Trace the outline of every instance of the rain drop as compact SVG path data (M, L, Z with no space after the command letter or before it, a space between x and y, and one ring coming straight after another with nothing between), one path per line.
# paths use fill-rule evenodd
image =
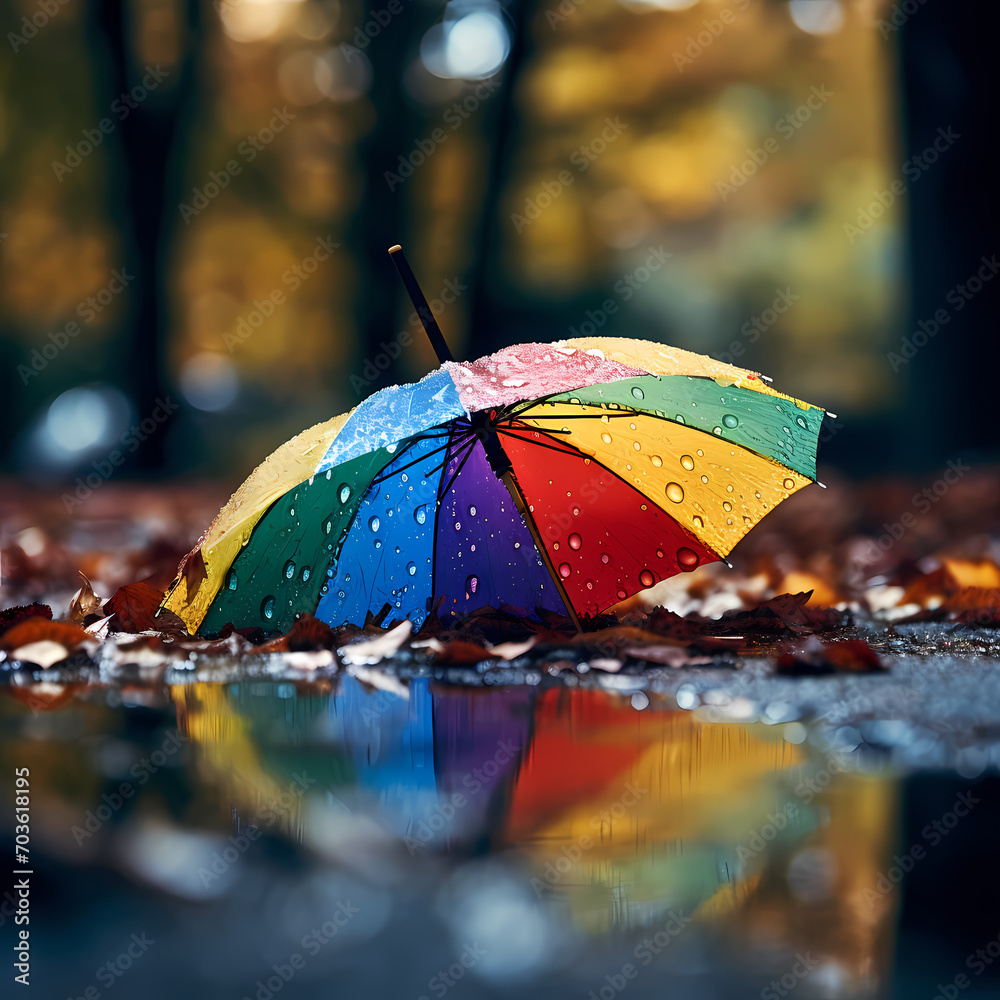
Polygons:
M617 596L619 600L623 600L627 597L627 593L623 588L619 588L617 592Z
M580 534L576 533L571 533L568 538L568 542L570 549L579 550L582 545L582 538Z
M332 518L327 518L325 521L323 526L325 534L329 534L332 530Z
M649 459L654 467L658 468L662 466L662 459L659 455L654 455Z
M612 440L611 435L606 432L602 432L601 437L604 444L611 444Z
M371 531L373 532L377 532L380 526L380 522L377 515L373 515L369 520L368 524Z
M655 578L652 572L645 568L640 574L640 582L644 588L650 588L655 582Z
M227 587L230 591L236 591L238 583L236 572L230 568L226 579Z
M293 560L288 560L284 567L284 574L287 579L291 579L294 577L296 568L295 564Z
M722 421L724 426L731 429L737 427L739 422L737 416L730 414L724 414Z
M791 490L794 488L795 484L793 480L789 478L785 478L783 484L785 490Z
M696 515L692 518L693 524L697 527L704 527L704 521L700 516Z
M685 572L689 572L695 569L699 563L699 557L695 551L687 547L680 547L677 552L677 561L680 568Z
M352 494L351 487L345 483L339 487L338 493L340 502L342 505L348 502Z
M414 576L416 574L417 568L415 563L411 561L407 565L407 571L410 576Z
M661 559L664 558L664 551L661 549L657 549L656 552L656 556Z
M683 455L680 459L680 463L685 470L691 471L694 469L695 465L693 458L689 455Z
M416 508L414 512L414 519L417 524L422 525L426 523L427 517L427 509L425 505L423 505Z
M474 595L478 588L479 582L478 577L474 575L470 575L466 581L466 590L467 594Z
M723 503L723 508L728 512L732 510L732 505L730 502L726 501L724 502Z
M636 385L631 388L631 392L634 398L639 399L644 399L644 393L642 388Z
M571 574L572 570L569 564L564 562L560 564L559 569L559 575L564 579L568 578Z
M261 615L266 619L271 619L273 615L275 600L274 596L266 596L262 602L261 607Z
M461 523L457 521L456 521L454 526L456 531L462 530L461 529Z
M594 586L593 580L587 579L585 583L586 589L591 590L593 590Z
M634 450L639 451L641 448L640 442L636 441L634 443L633 441L633 446Z
M701 480L703 484L707 484L709 481L709 479L707 475L701 475Z
M717 435L721 435L723 429L719 426L715 426L714 428L713 426L713 433Z
M808 429L807 424L803 417L797 415L796 422L799 427L803 429Z
M675 482L671 482L666 485L665 493L668 499L675 503L680 503L684 500L685 494L681 485Z
M476 516L477 511L475 506L469 506L468 511L469 515L472 517Z
M345 573L344 578L344 583L350 583L352 579L350 573ZM332 569L327 574L332 576Z
M609 554L605 552L601 556L601 562L606 565L610 562L610 558Z
M686 424L686 421L682 414L677 414L675 419L678 423L682 424Z

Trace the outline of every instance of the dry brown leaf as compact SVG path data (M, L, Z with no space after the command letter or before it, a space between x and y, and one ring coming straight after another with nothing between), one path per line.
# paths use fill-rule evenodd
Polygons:
M80 575L83 580L83 585L74 595L70 602L68 612L68 621L74 624L81 625L86 624L86 619L91 616L100 614L102 601L94 592L90 580L81 571Z

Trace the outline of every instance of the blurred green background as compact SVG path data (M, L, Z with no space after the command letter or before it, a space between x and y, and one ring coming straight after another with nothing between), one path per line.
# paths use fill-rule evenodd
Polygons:
M922 468L996 453L991 383L996 364L997 289L990 283L998 209L993 167L995 10L938 0L549 0L500 4L492 0L215 0L5 0L0 15L6 36L0 81L0 380L0 470L40 481L67 482L120 447L126 462L114 475L184 474L239 480L280 441L391 383L416 379L436 364L384 251L401 241L457 357L472 358L509 344L594 333L657 339L764 372L782 389L839 413L827 427L820 458L850 473Z

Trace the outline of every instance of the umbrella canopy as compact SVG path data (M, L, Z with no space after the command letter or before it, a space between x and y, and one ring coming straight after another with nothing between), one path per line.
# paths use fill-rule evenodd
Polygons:
M273 453L238 490L185 561L162 606L179 615L190 631L217 632L227 623L286 631L306 611L333 625L359 622L388 605L390 618L408 618L419 625L437 602L442 616L503 605L577 615L596 614L667 577L725 557L744 534L777 504L815 479L815 456L824 410L776 392L759 375L698 355L648 342L613 338L589 338L550 344L522 344L470 363L447 362L417 383L380 390L344 416L306 430Z

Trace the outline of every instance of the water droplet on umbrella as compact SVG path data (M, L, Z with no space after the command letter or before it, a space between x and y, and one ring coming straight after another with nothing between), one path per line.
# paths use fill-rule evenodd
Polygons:
M685 494L682 486L675 482L671 482L666 485L665 493L668 499L675 503L680 503L684 500Z
M634 398L639 399L644 399L644 393L640 386L632 386L631 392Z
M342 599L346 597L345 591L341 590L339 591L338 592L338 597Z
M645 568L640 574L640 582L644 588L650 588L655 582L655 578L652 572Z
M793 480L789 478L785 478L783 484L785 490L791 490L794 488L795 484Z
M380 522L377 515L373 515L369 520L368 524L371 531L373 532L377 532L380 526Z
M417 568L414 562L409 562L407 565L407 571L410 576L414 576L416 574Z
M687 547L680 547L677 552L677 561L679 566L683 571L690 572L698 566L699 562L699 556L695 551Z
M601 554L601 562L606 565L610 562L610 558L609 554L605 552Z
M679 414L677 414L675 419L678 423L682 424L686 424L686 420L684 419L683 415Z
M803 429L808 429L807 424L803 417L797 415L796 420L797 425Z
M569 535L568 539L568 543L571 549L578 550L582 547L582 538L580 534L574 532Z
M324 523L323 527L326 534L330 534L332 527L332 518L327 518Z
M321 587L320 590L321 594L325 594L328 593L329 589L328 585L324 583Z
M521 547L521 543L519 541L515 541L514 546L515 549L519 549Z
M693 458L689 455L682 455L680 459L680 463L684 469L691 471L694 469L695 465Z
M294 577L296 568L295 564L293 560L288 560L284 567L284 574L287 579L291 579Z
M709 477L706 475L702 475L701 480L703 484L707 484L709 481Z
M374 546L376 549L380 549L382 547L382 543L380 539L376 538L374 541Z
M580 513L580 508L576 506L572 508L572 512L574 516L578 516Z
M724 502L723 503L723 507L727 512L733 510L732 505L730 502L726 501Z
M461 523L457 521L456 521L454 527L455 525L455 530L457 531L461 529Z
M737 416L730 414L724 414L722 421L724 426L731 429L737 427L739 422Z
M261 607L261 615L266 619L271 619L273 615L275 600L274 596L266 596L262 602Z
M721 435L722 431L722 430L721 426L717 426L713 427L713 433L717 435Z
M423 505L416 508L414 512L414 519L416 523L422 525L426 523L427 517L427 509L425 505Z
M230 569L227 575L227 586L229 590L234 591L237 589L238 584L236 571Z
M469 515L473 517L476 516L477 511L475 506L470 505L468 509L468 511Z
M591 579L587 579L585 582L586 589L593 590L594 584Z
M289 514L290 518L295 516L295 511L294 507L290 507L289 510Z
M568 578L571 574L572 570L569 564L564 562L560 564L559 569L559 575L564 579Z
M619 588L617 592L617 596L621 601L627 597L627 592L623 588Z
M344 583L351 583L351 577L350 573L345 573L344 578ZM333 572L332 569L328 571L328 575L332 576Z
M601 437L603 443L607 444L611 444L612 440L611 435L606 432L602 432Z
M659 455L654 455L649 458L651 462L654 467L658 468L662 466L662 459Z
M408 476L406 472L402 473L400 478L403 483L408 482Z
M704 523L703 519L699 516L695 515L692 519L693 523L696 527L704 527Z
M346 504L352 495L351 487L345 483L340 486L338 491L339 499L341 504Z
M470 575L466 581L466 589L467 595L474 595L477 591L479 582L478 577L474 575Z

